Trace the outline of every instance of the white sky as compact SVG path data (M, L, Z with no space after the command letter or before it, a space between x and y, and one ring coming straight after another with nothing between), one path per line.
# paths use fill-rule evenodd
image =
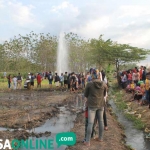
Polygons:
M110 39L119 43L128 43L133 46L142 47L140 48L150 49L150 43L149 39L150 35L150 1L146 0L0 0L0 30L1 28L0 37L0 42L1 44L4 40L8 40L19 34L24 35L29 33L33 31L37 33L50 33L53 35L58 35L61 31L66 32L73 32L79 35L84 38L98 38L100 34L103 34L105 39ZM145 64L150 64L150 55L146 60L141 63Z

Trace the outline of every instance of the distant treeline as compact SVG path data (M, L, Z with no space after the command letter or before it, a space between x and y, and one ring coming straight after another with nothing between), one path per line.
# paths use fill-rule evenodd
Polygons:
M58 39L59 37L50 35L50 33L46 34L40 33L42 34L37 34L32 31L25 36L20 35L16 36L8 41L6 41L2 44L0 44L0 71L2 72L6 71L7 72L27 72L52 71L56 71L56 61L57 55ZM134 62L145 59L146 56L150 51L145 49L131 46L128 44L121 44L114 42L110 39L104 40L101 34L98 39L91 39L87 40L83 39L76 34L71 32L69 33L65 33L65 37L68 47L69 51L68 56L69 54L69 68L76 72L81 72L94 66L99 69L107 67L110 64L114 64L119 71L119 66L127 62Z

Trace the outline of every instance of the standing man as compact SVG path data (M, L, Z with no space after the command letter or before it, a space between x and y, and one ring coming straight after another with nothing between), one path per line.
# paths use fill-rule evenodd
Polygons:
M61 73L60 80L61 88L63 88L64 84L64 77L63 73Z
M139 72L140 76L140 80L142 80L143 72L143 66L141 66Z
M142 79L145 84L146 76L146 67L144 66L143 70Z
M65 72L64 77L64 88L67 89L68 81L68 77L67 72Z
M17 77L15 75L12 80L13 82L13 89L16 90L17 88Z
M41 89L41 84L42 78L40 74L41 73L38 73L37 78L37 88L40 87Z
M21 89L22 85L22 77L20 73L18 73L17 80L17 89Z
M49 84L50 90L52 88L53 76L51 72L51 70L48 75Z
M85 88L84 96L87 98L88 116L88 124L86 137L86 141L83 143L87 146L90 146L90 142L92 130L93 125L95 117L96 113L97 115L97 116L99 127L99 137L95 140L99 141L103 141L103 137L104 125L103 120L104 104L105 104L104 99L104 92L107 88L107 86L104 82L99 80L97 77L96 71L94 70L93 69L92 76L92 82L87 83L86 87Z
M90 82L92 79L90 73L91 72L87 72L86 78L86 82Z
M7 78L8 82L8 88L10 91L11 86L11 82L12 78L10 73Z
M55 78L54 82L56 87L59 87L60 85L59 81L60 83L60 79L57 73L55 73Z
M31 80L30 78L31 86L31 91L34 87L34 81L35 77L33 73L31 73Z
M71 91L75 92L76 84L76 80L75 73L73 71L71 74L70 83L70 87L71 85L70 91L73 92Z

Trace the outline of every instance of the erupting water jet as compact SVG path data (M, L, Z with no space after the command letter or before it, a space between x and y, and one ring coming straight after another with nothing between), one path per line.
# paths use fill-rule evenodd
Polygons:
M57 52L57 72L59 76L61 73L65 73L67 71L68 73L68 48L64 35L64 33L60 33L59 38L59 40Z

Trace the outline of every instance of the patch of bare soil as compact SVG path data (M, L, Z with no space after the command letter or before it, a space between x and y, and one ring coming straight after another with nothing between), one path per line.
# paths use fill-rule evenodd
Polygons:
M99 142L94 140L93 138L91 141L91 145L90 147L86 147L82 142L84 138L85 130L84 113L78 115L77 119L76 120L74 128L71 130L76 133L77 137L77 143L73 147L69 147L68 150L128 150L124 143L125 143L124 139L125 137L124 132L122 127L117 121L115 115L112 114L111 109L110 107L107 112L108 130L109 131L105 131L104 136L103 142ZM98 127L97 129L97 134L98 132Z
M65 92L58 91L54 92L46 91L38 91L32 90L34 91L22 90L16 90L18 91L13 91L5 93L3 92L0 93L0 127L3 127L8 129L7 131L0 131L0 138L6 139L14 139L12 138L24 139L28 138L30 136L34 136L39 137L44 135L37 135L33 133L32 135L25 131L26 129L30 130L31 129L43 125L46 120L58 115L60 113L58 108L57 107L62 105L66 103L71 95L69 93ZM11 129L17 129L14 131L8 130ZM48 133L42 133L45 134L50 134Z

